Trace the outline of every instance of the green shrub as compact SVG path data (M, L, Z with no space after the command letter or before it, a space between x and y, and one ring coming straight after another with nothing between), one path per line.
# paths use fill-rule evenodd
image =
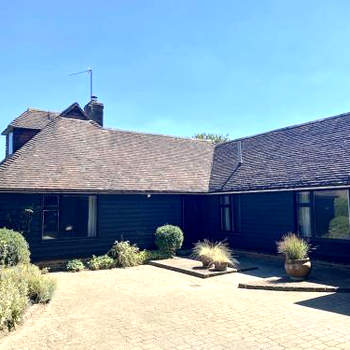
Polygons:
M33 303L45 303L51 300L56 284L54 279L52 279L48 274L43 274L37 266L30 264L20 264L16 266L4 268L0 270L0 329L6 329L11 330L21 319L30 300Z
M158 227L155 234L155 242L157 246L163 253L167 253L171 256L175 255L177 249L181 248L184 238L182 230L179 227L171 225L163 225L165 226Z
M159 250L154 250L150 251L148 250L144 250L139 252L140 264L144 264L152 260L155 260L166 259L170 257L168 253L165 253Z
M141 258L139 249L136 245L132 245L127 241L122 241L120 242L116 241L108 253L108 257L109 256L114 259L116 267L129 267L139 265L141 262Z
M13 268L6 268L0 271L0 330L6 329L11 330L21 319L23 315L28 304L28 286L25 280L20 278L17 273Z
M89 260L87 264L89 269L94 270L106 269L110 269L114 267L115 264L113 258L107 255L99 256L96 257L94 254L90 260Z
M30 262L30 253L29 249L28 244L24 238L21 234L15 231L5 228L0 228L0 264L7 266L14 266L20 263L26 264Z
M28 296L30 300L34 303L46 303L50 301L52 297L54 291L56 287L56 282L54 279L44 272L44 274L37 266L30 264L21 266L19 265L17 269L19 277L21 275L21 279L26 281L28 285Z
M66 267L67 271L75 272L79 272L85 269L85 267L83 263L80 259L74 259L67 262Z
M283 236L281 241L277 242L277 248L278 252L284 254L287 259L293 260L300 259L306 259L310 250L310 245L304 240L293 233L288 233Z

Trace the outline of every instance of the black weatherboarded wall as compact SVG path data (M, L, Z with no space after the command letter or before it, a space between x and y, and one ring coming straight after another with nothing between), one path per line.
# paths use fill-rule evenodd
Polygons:
M233 232L222 232L220 222L219 195L201 196L191 196L185 199L184 211L185 215L185 231L190 234L189 240L195 241L206 238L213 240L222 240L227 239L233 248L249 249L270 252L276 252L276 240L280 239L284 233L296 230L295 223L294 196L293 192L277 192L273 193L263 193L231 195L232 205Z
M254 249L270 252L276 252L276 241L280 239L282 235L288 232L296 231L295 222L294 195L292 192L276 192L274 193L265 193L247 194L239 195L239 214L236 219L237 234L232 234L230 237L234 245L239 246L243 248Z
M26 238L30 246L33 260L74 257L82 257L105 253L111 246L115 240L125 239L137 244L142 248L152 248L154 244L154 232L157 227L168 223L170 224L182 226L182 197L177 195L153 195L149 198L145 195L98 195L98 230L96 238L86 238L47 240L41 240L41 204L42 194L9 194L1 193L0 198L0 227L13 225L18 221L14 218L23 214L25 208L34 208L34 214L30 231L25 233ZM9 220L9 216L13 216L12 225ZM25 228L25 221L22 217L22 221Z

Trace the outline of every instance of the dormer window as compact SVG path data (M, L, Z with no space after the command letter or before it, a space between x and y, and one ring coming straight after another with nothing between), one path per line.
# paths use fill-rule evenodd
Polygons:
M11 155L13 152L13 131L12 131L8 133L8 155Z

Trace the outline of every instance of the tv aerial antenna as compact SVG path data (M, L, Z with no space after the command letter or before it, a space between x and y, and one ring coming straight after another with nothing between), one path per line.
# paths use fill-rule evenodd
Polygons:
M69 76L79 75L84 73L88 73L89 74L90 86L90 99L92 98L93 94L92 89L93 85L92 78L93 73L92 68L89 67L87 70L76 72L69 74Z

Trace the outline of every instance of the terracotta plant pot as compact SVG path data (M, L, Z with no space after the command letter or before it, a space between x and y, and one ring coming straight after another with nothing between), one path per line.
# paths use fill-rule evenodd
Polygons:
M293 260L287 259L285 261L285 270L289 277L293 280L300 281L306 279L309 274L311 270L311 262L309 258L305 258L307 259L297 259Z
M205 256L200 256L200 261L202 262L203 266L204 267L209 268L210 262L211 264L211 259Z
M223 271L227 270L228 264L228 262L214 262L213 264L215 268L215 270L219 271Z

